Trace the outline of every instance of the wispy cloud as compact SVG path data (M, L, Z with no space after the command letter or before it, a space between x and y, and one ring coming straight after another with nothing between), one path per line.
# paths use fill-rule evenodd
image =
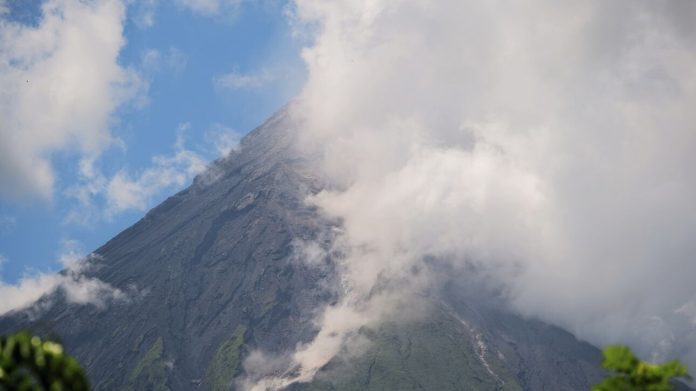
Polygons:
M233 129L219 123L214 123L204 134L204 138L208 144L214 148L214 152L217 156L222 157L229 155L231 151L237 150L243 134Z
M273 73L265 69L264 69L254 73L242 73L237 71L233 71L229 73L215 77L213 80L214 85L218 88L222 89L237 90L255 90L266 86L274 81L275 77Z
M138 27L142 29L146 29L152 27L155 23L155 16L158 3L158 0L128 0L129 7L132 7L133 19Z
M0 235L5 234L11 232L16 224L16 218L12 216L2 215L0 215Z
M129 210L145 210L150 204L151 198L166 189L173 187L182 187L196 175L205 170L207 162L195 152L185 149L181 134L177 140L175 154L168 156L155 156L152 160L152 166L133 176L122 169L108 181L106 188L107 216L111 216Z
M66 194L77 202L66 218L66 222L84 224L103 219L109 220L122 213L135 210L144 211L153 206L153 199L161 194L182 188L196 176L208 170L208 162L216 158L225 156L238 145L240 134L220 124L213 124L205 134L205 145L195 148L186 145L186 134L191 128L191 123L181 123L178 128L176 141L171 154L154 156L151 161L151 165L135 172L131 172L124 168L109 176L105 175L98 166L98 162L88 159L83 159L80 165L80 183L67 189Z
M64 294L66 300L71 303L84 305L88 304L103 308L109 303L115 301L127 302L134 293L132 290L124 291L93 277L87 275L97 264L100 260L99 256L94 254L83 256L79 251L79 244L74 241L65 241L64 249L58 260L63 269L62 273L46 272L31 273L25 274L16 284L8 284L0 281L0 295L3 299L0 303L0 315L16 310L28 309L41 298L59 290ZM8 260L0 256L0 265Z
M214 16L224 14L228 14L236 12L242 3L242 0L176 0L176 3L180 6L188 9L196 13L206 16Z
M681 306L675 310L675 314L677 314L685 317L692 325L696 327L696 298L688 301Z
M165 71L175 75L180 75L186 68L188 61L187 56L179 49L171 45L167 50L163 52L160 50L153 48L144 51L141 58L141 67L146 73L153 74L161 71Z

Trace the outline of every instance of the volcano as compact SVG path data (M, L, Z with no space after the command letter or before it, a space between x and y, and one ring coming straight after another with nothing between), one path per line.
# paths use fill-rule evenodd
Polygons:
M325 242L339 222L330 220L305 199L327 187L314 158L301 153L294 145L299 126L283 109L242 139L239 148L194 179L191 186L159 204L138 222L95 250L84 273L126 293L127 297L98 306L71 303L59 288L30 307L12 312L0 318L0 333L26 329L38 334L58 336L69 352L85 366L95 390L215 390L244 389L241 381L255 365L248 358L256 351L280 358L318 333L313 319L321 307L338 299L327 286L335 277L330 257L320 269L302 261L295 250L297 241ZM381 326L359 330L367 342L359 353L339 354L318 372L311 382L291 384L289 390L586 390L603 376L600 351L558 327L517 315L490 298L450 286L432 301L427 316L410 322L384 322Z

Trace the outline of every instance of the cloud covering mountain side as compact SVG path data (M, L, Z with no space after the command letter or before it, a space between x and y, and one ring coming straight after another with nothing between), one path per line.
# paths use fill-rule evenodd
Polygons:
M696 32L689 20L696 18L696 3L685 1L656 1L578 2L535 0L530 2L416 1L335 1L295 0L294 17L314 34L314 43L303 51L310 77L292 113L304 123L303 148L322 157L327 176L336 179L335 187L310 199L327 214L343 221L344 232L336 243L346 255L340 265L344 297L317 319L320 331L316 339L294 353L295 376L265 379L268 385L307 380L338 351L358 328L394 315L389 309L444 282L431 269L428 259L447 259L451 267L463 269L472 262L503 287L505 298L516 311L559 325L594 343L624 342L657 359L678 356L696 366L696 331L693 320L696 233L696 178L691 171L696 165Z

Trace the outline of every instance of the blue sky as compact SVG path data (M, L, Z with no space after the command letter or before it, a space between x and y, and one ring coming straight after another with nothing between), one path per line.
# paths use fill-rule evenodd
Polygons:
M44 14L48 4L66 12L62 19L54 17L52 35L60 35L71 27L86 36L93 27L72 22L70 13L81 20L94 15L95 22L122 28L121 32L108 33L123 40L112 52L102 55L103 45L88 46L81 42L78 47L87 55L114 56L111 66L117 81L129 85L116 92L89 90L86 94L99 94L95 99L85 94L87 102L107 97L98 109L106 113L94 122L94 127L77 134L70 129L71 123L62 124L65 141L31 148L29 159L45 160L51 169L51 184L38 191L29 184L25 190L21 179L0 175L0 225L0 276L5 284L15 283L24 276L59 270L62 266L58 259L67 253L88 253L136 221L149 209L170 195L187 186L205 162L213 160L299 92L305 78L305 70L300 56L302 41L294 35L287 16L287 4L283 1L240 2L219 0L143 1L110 4L103 12L88 8L70 10L70 1L0 1L1 34L0 60L7 60L0 70L6 91L39 84L29 78L33 73L54 80L72 66L79 68L81 64L50 67L35 55L22 53L32 48L30 37L50 25ZM11 144L15 134L32 131L10 124L28 122L15 113L28 110L40 117L43 110L65 122L61 106L54 110L9 93L3 99L23 105L9 107L0 137L3 144L21 153L22 143ZM96 133L110 140L87 146L78 146L81 137ZM55 46L43 53L49 57L58 55L67 41L57 40ZM7 172L22 161L0 158ZM94 79L97 84L116 89L112 80ZM17 44L14 34L25 34L27 44ZM132 190L126 194L117 193L118 186ZM103 68L102 60L95 58L99 71ZM112 12L122 13L112 19Z

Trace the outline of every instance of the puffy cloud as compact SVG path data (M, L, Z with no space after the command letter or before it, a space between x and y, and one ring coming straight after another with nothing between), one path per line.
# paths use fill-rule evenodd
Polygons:
M657 359L679 356L696 366L696 330L689 321L694 296L696 211L692 206L696 191L696 127L696 31L688 21L696 17L696 3L684 1L566 1L534 0L529 2L411 1L295 0L295 18L314 27L314 42L303 53L309 71L307 83L292 112L306 124L301 141L306 149L325 157L320 165L336 183L310 201L343 223L344 231L335 244L345 255L338 265L343 283L342 298L317 318L319 335L293 353L296 377L262 379L258 384L284 384L307 380L342 347L356 329L397 315L391 309L445 282L434 265L443 264L466 275L472 264L481 276L499 285L511 309L561 326L594 343L624 342Z
M0 117L4 119L0 123L0 192L7 196L34 195L50 199L54 186L55 178L50 156L59 151L74 151L86 156L96 156L114 141L109 129L112 113L118 107L141 93L146 85L132 69L125 68L118 63L118 55L125 42L123 36L124 2L113 0L82 2L63 0L48 0L42 6L42 15L36 26L23 25L5 18L0 18Z
M16 284L8 284L0 281L0 296L4 297L0 305L0 315L16 310L27 309L43 297L60 289L68 302L82 305L89 304L102 308L112 301L128 301L133 292L127 292L114 287L98 279L87 275L97 264L100 259L98 255L92 254L85 257L79 254L76 242L68 240L65 244L65 251L58 259L64 270L60 273L37 273L24 275ZM0 257L0 263L5 262L4 258Z

